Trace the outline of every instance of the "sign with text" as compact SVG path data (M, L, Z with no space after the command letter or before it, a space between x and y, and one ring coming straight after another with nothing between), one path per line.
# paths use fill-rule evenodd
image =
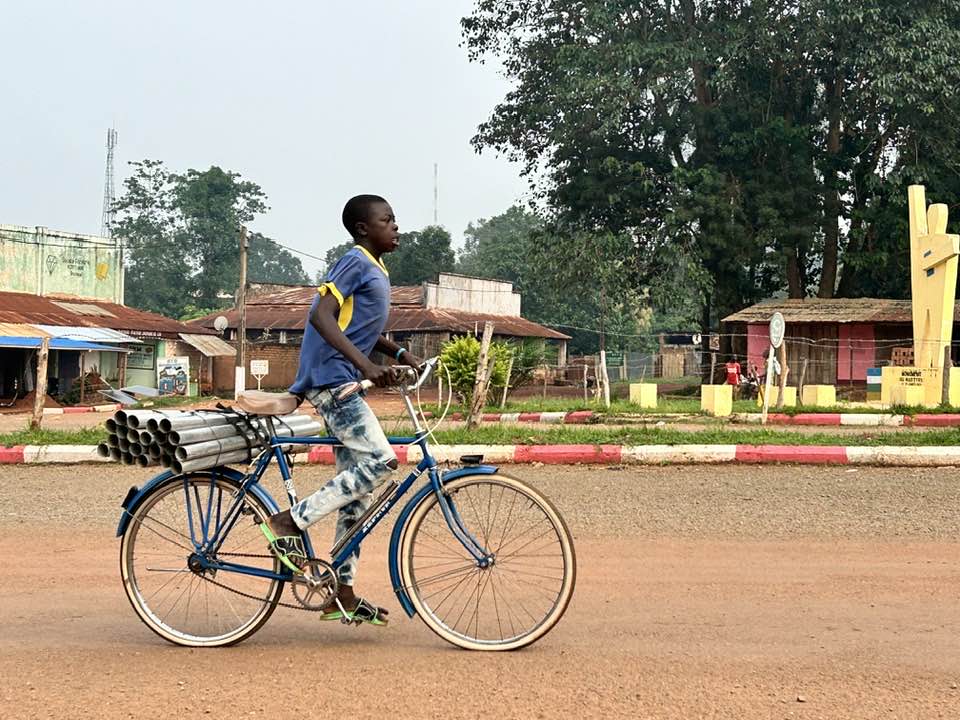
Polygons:
M184 356L157 358L158 388L160 395L187 395L189 387L189 358Z

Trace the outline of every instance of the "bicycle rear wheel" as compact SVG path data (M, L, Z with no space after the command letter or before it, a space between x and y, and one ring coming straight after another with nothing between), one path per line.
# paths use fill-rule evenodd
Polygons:
M560 620L568 605L575 585L576 561L571 535L558 511L541 493L517 479L501 474L462 477L444 486L466 529L495 556L492 563L483 569L450 531L435 493L427 494L414 510L403 534L400 549L401 577L414 606L424 623L443 639L465 649L496 651L524 648L542 637Z
M214 647L234 644L250 636L263 625L274 611L283 589L283 581L222 570L204 569L198 561L194 540L201 541L232 521L228 514L240 485L235 480L207 471L173 477L157 486L134 510L121 542L120 563L124 588L133 608L144 623L161 637L175 644L194 647ZM253 520L269 516L270 512L255 496L247 492L243 501L247 513L239 515L228 529L222 543L206 560L224 559L270 572L280 572L280 562L269 553L266 540ZM229 557L229 553L255 554L262 557Z

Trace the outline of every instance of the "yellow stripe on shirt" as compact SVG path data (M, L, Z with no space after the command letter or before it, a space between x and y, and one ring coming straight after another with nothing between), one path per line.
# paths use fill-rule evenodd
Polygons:
M340 307L338 314L338 325L341 331L345 331L351 322L353 311L353 295L344 298L333 282L328 282L318 288L318 291L321 296L325 296L328 292L336 298Z

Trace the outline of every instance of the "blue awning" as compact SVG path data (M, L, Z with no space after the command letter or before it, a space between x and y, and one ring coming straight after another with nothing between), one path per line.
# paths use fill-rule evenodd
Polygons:
M54 337L49 339L49 349L54 350L91 351L128 352L128 349L85 341ZM42 337L22 337L0 336L0 347L9 348L37 349L41 347Z

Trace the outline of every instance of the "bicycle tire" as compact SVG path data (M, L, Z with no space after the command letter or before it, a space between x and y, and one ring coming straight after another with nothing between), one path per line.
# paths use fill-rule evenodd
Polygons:
M490 567L479 568L444 522L436 493L427 494L414 509L403 532L400 545L400 576L418 616L434 633L454 645L470 650L502 651L519 649L539 640L559 622L569 604L576 582L576 560L572 537L560 513L546 497L523 481L500 474L465 476L443 486L446 494L454 501L467 529L496 555ZM546 553L546 546L534 546L537 557L517 556L522 549L555 539L559 549ZM520 521L510 519L521 512L530 517L526 529L508 538ZM520 592L531 596L530 608L537 602L544 606L543 611L532 612L519 599ZM462 598L449 599L456 594L467 596L457 619L450 623ZM522 612L511 607L510 601L519 602ZM449 600L452 613L442 608ZM492 599L494 613L488 610ZM525 508L515 506L518 499ZM561 570L559 578L552 574Z
M235 644L253 635L272 615L283 591L284 581L223 572L209 578L240 591L261 596L255 601L207 581L206 574L189 569L188 558L193 549L186 518L191 517L196 529L201 524L205 505L212 520L214 498L220 511L225 512L234 493L241 485L235 480L207 470L172 477L158 485L133 510L120 547L121 576L127 597L138 616L153 632L173 644L191 647L221 647ZM251 517L242 514L226 534L220 552L267 553L267 543ZM270 511L254 494L246 493L243 501L257 519L269 516ZM243 558L241 562L280 572L280 561L271 556L257 559ZM186 496L196 505L190 516L186 511ZM189 609L196 604L200 604L192 620ZM206 618L206 630L200 618L201 607ZM164 601L173 602L163 615ZM148 556L157 567L146 565ZM151 531L141 534L143 527ZM211 615L211 600L215 606Z

